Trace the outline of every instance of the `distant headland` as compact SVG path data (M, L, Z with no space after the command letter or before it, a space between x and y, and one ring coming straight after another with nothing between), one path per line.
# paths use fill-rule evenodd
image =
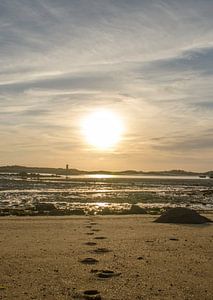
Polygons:
M121 175L145 175L176 176L198 176L202 175L212 177L213 175L213 169L212 171L202 172L196 172L181 170L177 170L155 171L138 171L134 170L114 171L108 171L102 170L88 171L80 170L73 168L68 168L68 164L65 168L61 168L39 167L31 167L15 165L10 165L12 166L0 166L0 173L19 173L23 172L30 173L48 174L59 175L83 175L98 174Z

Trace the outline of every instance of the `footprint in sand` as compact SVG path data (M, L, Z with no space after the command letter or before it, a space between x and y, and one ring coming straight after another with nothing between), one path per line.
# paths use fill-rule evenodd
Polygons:
M101 296L99 291L95 290L87 290L82 293L83 299L94 300L101 300Z
M100 272L98 274L97 272L97 277L105 279L121 275L121 273L115 273L114 271L108 270L104 270Z
M94 242L93 242L86 242L85 245L92 246L94 246L98 244Z
M100 300L102 299L99 291L95 290L96 289L93 289L89 290L81 291L75 294L73 298L78 300L82 299L81 300L85 299L90 300Z
M88 228L92 228L92 226L91 225L87 225L84 227Z
M99 254L111 252L112 251L107 248L98 248L90 251L92 253Z
M94 264L98 263L98 260L97 260L93 258L86 258L80 261L80 262L84 264Z
M106 237L102 236L98 236L96 237L93 238L97 240L101 240L108 239Z
M99 278L105 279L115 277L121 275L121 273L119 272L115 272L111 270L91 270L91 273L96 273L96 276Z
M169 238L169 240L174 241L179 241L179 239L177 238Z

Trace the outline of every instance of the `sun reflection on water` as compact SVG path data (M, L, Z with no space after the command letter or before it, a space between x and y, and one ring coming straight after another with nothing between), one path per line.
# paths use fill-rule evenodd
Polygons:
M99 207L105 207L109 205L109 203L105 202L96 202L95 205Z
M101 178L99 179L104 178L112 178L115 176L108 174L92 174L87 176L89 177L87 178L94 178L98 179Z

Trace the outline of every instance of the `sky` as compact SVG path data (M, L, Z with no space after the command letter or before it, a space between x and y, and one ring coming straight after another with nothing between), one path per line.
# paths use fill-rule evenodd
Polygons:
M14 165L65 167L66 162L73 168L88 170L125 170L129 169L142 170L160 170L181 169L197 171L213 170L213 0L207 0L37 0L0 0L0 165ZM88 144L82 134L82 119L99 109L109 110L119 115L124 125L124 131L120 142L112 149L106 151L95 149Z

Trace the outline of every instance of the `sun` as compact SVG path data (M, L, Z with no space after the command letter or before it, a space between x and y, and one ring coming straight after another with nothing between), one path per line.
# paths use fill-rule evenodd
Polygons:
M82 123L82 127L83 133L88 143L98 149L107 150L105 149L110 149L114 148L116 144L120 141L123 131L123 125L121 120L119 116L113 112L109 110L99 110L90 114L84 119Z

